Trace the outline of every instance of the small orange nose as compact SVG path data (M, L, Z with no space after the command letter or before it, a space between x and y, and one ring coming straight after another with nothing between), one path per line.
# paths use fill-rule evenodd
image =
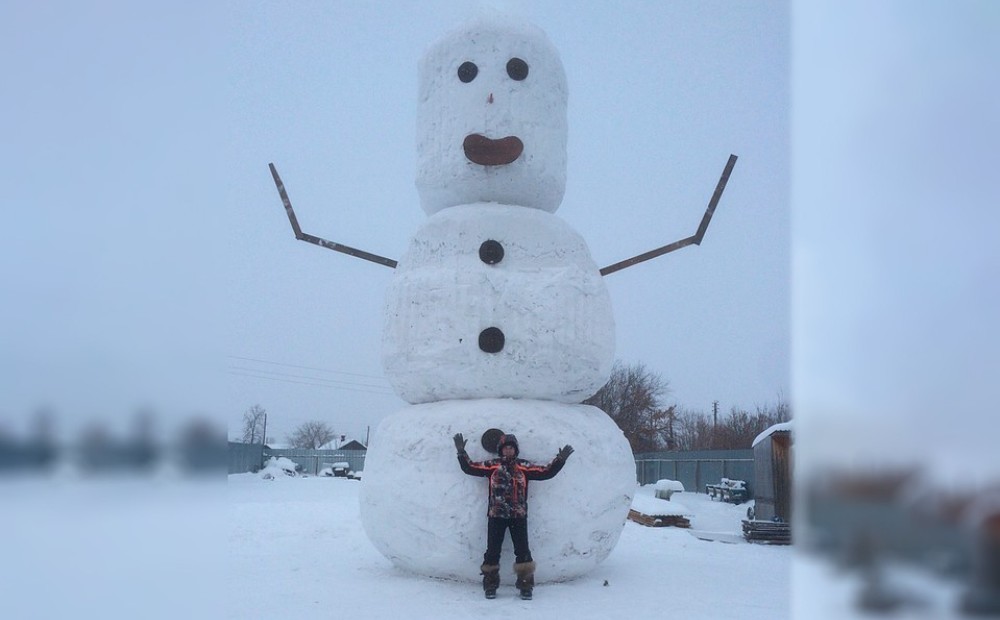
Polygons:
M488 104L492 104L494 100L493 95L491 92L487 100Z

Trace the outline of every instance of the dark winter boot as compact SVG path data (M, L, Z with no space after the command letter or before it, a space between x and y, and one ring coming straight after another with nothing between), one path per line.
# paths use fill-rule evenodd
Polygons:
M486 599L491 599L495 598L497 589L500 583L499 570L499 565L488 565L484 563L481 567L481 572L483 576L483 587Z
M532 597L532 592L534 584L534 574L536 566L534 560L529 562L515 563L513 567L517 576L516 587L520 590L521 598L529 601Z

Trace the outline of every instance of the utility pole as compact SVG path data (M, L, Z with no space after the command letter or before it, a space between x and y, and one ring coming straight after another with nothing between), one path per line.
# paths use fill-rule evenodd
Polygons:
M720 441L719 442L718 423L717 419L718 415L718 407L719 401L714 399L713 404L713 427L711 435L711 449L718 449Z
M261 450L261 460L260 467L263 468L264 464L264 448L266 445L266 436L267 416L266 409L264 412L264 420L262 433Z

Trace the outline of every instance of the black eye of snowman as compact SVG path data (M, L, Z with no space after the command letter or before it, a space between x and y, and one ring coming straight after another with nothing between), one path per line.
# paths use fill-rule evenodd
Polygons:
M479 348L486 353L497 353L503 349L505 342L505 337L503 333L499 328L494 327L490 327L483 330L479 336Z
M479 250L480 259L486 264L493 265L501 261L504 256L504 250L502 245L497 241L490 239L482 243Z
M509 60L506 67L508 75L514 80L521 81L527 77L528 73L528 65L524 60L515 57Z
M457 73L460 80L464 83L468 83L475 79L478 73L478 69L477 65L469 61L465 61L459 67Z

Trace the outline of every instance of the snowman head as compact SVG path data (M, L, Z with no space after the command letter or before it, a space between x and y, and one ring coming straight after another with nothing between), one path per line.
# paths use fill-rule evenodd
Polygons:
M555 211L561 202L565 190L567 126L567 89L565 73L557 52L541 29L509 17L493 15L473 20L464 27L445 36L428 50L420 63L417 132L418 169L416 183L424 210L430 214L455 205L489 202Z

